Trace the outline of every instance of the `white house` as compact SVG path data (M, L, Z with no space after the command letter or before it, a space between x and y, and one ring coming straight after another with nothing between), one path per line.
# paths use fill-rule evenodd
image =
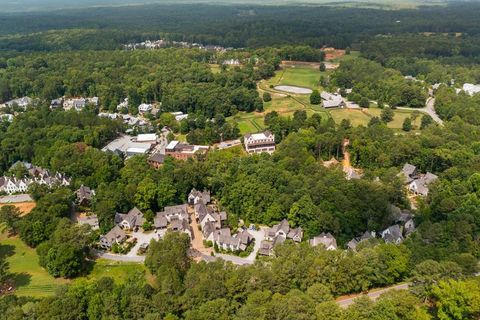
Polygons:
M331 94L333 93L325 92L325 91L321 93L322 103L324 108L336 108L343 107L345 106L345 102L343 98L340 94L336 93Z
M270 131L266 131L261 133L247 134L244 137L244 143L245 149L249 154L260 153L265 152L271 154L275 151L276 146L275 145L275 136Z
M337 248L337 243L335 238L330 233L324 234L326 233L321 233L321 234L309 240L310 245L314 247L319 245L323 245L324 246L326 250L336 250Z
M144 113L152 111L153 107L153 106L154 105L150 104L143 103L139 105L138 109L139 113Z
M476 94L480 93L480 85L476 85L468 83L465 83L462 88L463 92L464 91L471 96L475 95Z

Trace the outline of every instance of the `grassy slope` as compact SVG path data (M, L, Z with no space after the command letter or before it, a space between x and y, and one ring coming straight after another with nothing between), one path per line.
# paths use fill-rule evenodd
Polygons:
M0 231L0 256L6 256L10 267L10 272L14 274L14 278L17 286L16 294L20 296L26 296L41 297L53 295L55 291L59 286L70 283L70 280L52 277L48 272L39 265L37 252L25 244L17 237L7 237L5 233ZM145 272L145 268L143 264L116 262L100 259L94 264L88 275L76 279L73 281L90 280L94 280L106 276L112 277L118 283L124 283L128 277L136 272ZM149 283L151 277L146 272Z

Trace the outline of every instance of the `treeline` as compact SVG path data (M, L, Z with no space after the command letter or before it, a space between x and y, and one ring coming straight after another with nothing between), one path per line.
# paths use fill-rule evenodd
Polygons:
M416 10L385 10L312 6L269 6L165 4L156 4L132 6L102 7L83 9L11 14L2 14L0 21L0 29L4 35L33 33L53 30L88 29L87 33L79 36L75 30L73 40L58 39L58 35L50 34L8 37L0 40L0 47L7 50L62 50L71 48L94 49L111 49L115 44L120 45L128 41L138 41L168 36L171 40L223 45L227 47L262 47L289 44L305 44L318 48L325 45L344 48L378 34L394 34L424 32L459 32L477 36L480 31L477 14L479 8L477 3L451 3L445 6L432 6L420 7Z

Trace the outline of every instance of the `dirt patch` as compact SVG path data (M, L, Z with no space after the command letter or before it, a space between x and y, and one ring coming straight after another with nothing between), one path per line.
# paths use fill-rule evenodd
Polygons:
M344 56L345 54L345 50L343 50L332 48L324 48L320 49L325 53L325 60L328 61L334 60Z
M35 202L20 202L18 203L8 203L0 204L0 208L4 206L11 205L17 207L21 212L22 213L21 216L27 215L28 214L35 208L36 204Z
M312 68L313 69L319 69L320 63L321 62L313 62L295 61L288 61L284 60L283 62L282 60L280 66L283 67L295 67L295 66Z

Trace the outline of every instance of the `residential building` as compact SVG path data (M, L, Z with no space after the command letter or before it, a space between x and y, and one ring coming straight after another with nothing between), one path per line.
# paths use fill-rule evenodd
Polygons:
M326 250L336 250L337 248L337 243L335 237L329 233L321 233L321 234L309 240L310 245L314 247L319 245L323 245L324 246Z
M125 230L136 230L140 227L142 227L145 221L143 213L136 207L132 208L127 214L123 214L117 213L115 217L115 223Z
M471 96L475 95L476 94L480 93L480 85L476 85L468 83L465 83L462 88L462 90Z
M128 111L129 103L129 99L127 98L126 97L123 101L118 104L116 109L118 110L116 111L121 111L127 109Z
M244 137L244 143L245 149L249 154L260 153L265 152L271 154L275 151L275 136L270 131L266 131L261 133L247 134Z
M100 244L99 242L100 247L104 248L105 249L109 249L115 244L121 244L125 241L127 237L124 231L117 225L115 225L107 234L100 237Z
M220 248L224 250L239 251L244 251L253 240L254 238L247 230L243 230L238 233L232 236L229 228L223 228L219 230L216 230L213 234L213 240L216 245Z
M188 197L188 203L191 205L195 205L199 203L200 202L204 203L205 205L211 202L211 196L209 191L205 191L205 189L203 192L199 191L197 191L194 187L189 194Z
M427 172L427 173L414 180L409 184L408 189L413 193L417 195L423 196L427 196L429 191L429 185L434 182L439 178L435 175L429 172Z
M394 225L389 227L383 231L381 232L381 236L384 240L387 243L391 243L398 244L402 243L404 239L400 226L397 224Z
M76 192L76 201L79 206L88 206L91 204L93 197L95 194L94 190L91 190L89 187L82 185L81 186Z
M138 109L139 113L144 113L152 111L153 107L153 106L154 105L150 104L143 103L139 105Z
M12 122L14 118L15 117L11 114L0 114L0 120L5 120L9 122Z
M404 178L407 184L411 182L418 176L418 172L416 167L415 166L408 163L405 163L402 169L398 175L397 176Z
M374 232L370 232L366 231L365 232L362 236L355 238L354 238L348 242L346 246L347 248L348 249L356 251L357 245L364 241L367 241L375 238Z
M122 135L111 142L101 149L105 152L109 151L120 155L124 155L126 157L130 157L130 156L147 154L157 143L151 142L137 142L137 138L127 135Z
M296 228L290 228L288 221L284 219L278 224L273 226L266 231L265 236L265 240L261 244L259 254L264 255L271 255L273 252L273 248L278 244L283 243L286 239L290 239L296 242L301 242L303 237L303 231L300 227Z
M30 97L24 96L26 97L23 97L15 99L5 102L5 105L8 107L12 107L16 106L25 109L30 105L33 103L33 99L30 98Z
M183 220L172 220L171 225L171 230L177 232L182 232L188 234L190 238L192 238L193 232L187 220L181 219Z
M188 118L188 114L184 114L184 113L180 111L178 112L171 112L172 115L174 115L176 121L180 122L181 121Z
M55 99L51 100L50 108L53 109L58 109L63 107L63 99L61 98L57 98L59 99Z
M173 140L166 146L165 153L168 156L181 160L185 160L199 154L203 154L210 150L208 146L195 145L191 145L178 142L180 141Z

